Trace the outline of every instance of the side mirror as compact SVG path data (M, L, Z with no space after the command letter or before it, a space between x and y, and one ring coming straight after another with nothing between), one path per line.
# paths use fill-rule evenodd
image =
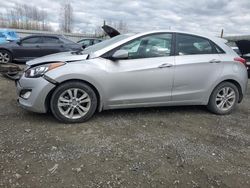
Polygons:
M129 55L127 50L117 50L112 56L113 59L126 59L130 56Z
M19 45L21 45L21 41L19 39L16 43Z

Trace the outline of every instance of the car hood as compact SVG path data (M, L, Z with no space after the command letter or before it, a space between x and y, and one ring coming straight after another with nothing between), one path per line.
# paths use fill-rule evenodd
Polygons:
M61 61L65 62L70 61L77 61L84 60L88 58L88 54L84 54L81 52L60 52L62 53L58 53L50 55L49 55L34 59L30 61L26 62L27 65L32 66L36 65L41 64L52 62L56 62Z
M250 40L240 40L235 42L238 47L240 52L242 55L250 53Z
M105 32L110 38L114 37L121 34L120 33L120 32L115 29L112 27L107 25L103 25L102 28Z

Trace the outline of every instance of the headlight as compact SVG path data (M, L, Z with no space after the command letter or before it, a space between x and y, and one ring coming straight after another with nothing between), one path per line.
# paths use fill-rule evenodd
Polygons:
M63 62L57 62L55 63L45 64L31 68L25 71L25 77L30 78L37 78L42 76L47 72L63 65L65 65L65 63Z

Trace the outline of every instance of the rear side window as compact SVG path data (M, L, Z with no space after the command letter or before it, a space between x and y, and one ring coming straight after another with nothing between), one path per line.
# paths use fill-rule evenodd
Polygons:
M201 37L191 35L183 34L177 34L176 37L176 51L177 55L186 55L211 54L217 53L209 40Z
M57 44L62 42L57 38L55 37L43 37L43 43L50 44Z

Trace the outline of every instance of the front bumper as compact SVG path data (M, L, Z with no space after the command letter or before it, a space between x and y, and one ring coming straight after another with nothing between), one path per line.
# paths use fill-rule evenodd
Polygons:
M18 80L16 80L16 85L18 98L18 102L20 106L27 110L40 113L46 113L47 111L46 103L46 99L48 95L53 88L55 88L55 85L49 82L45 79L43 77L35 78L27 78L23 76ZM22 96L21 98L21 93L23 90L27 90L31 91L31 92L30 96L26 99L25 100Z

